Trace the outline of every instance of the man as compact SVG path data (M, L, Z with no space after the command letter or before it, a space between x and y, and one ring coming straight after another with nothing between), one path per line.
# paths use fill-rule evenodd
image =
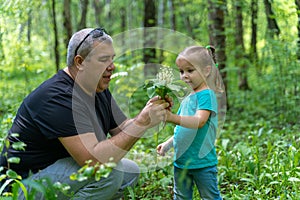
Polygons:
M13 169L24 178L37 179L48 177L54 182L69 183L74 194L73 199L115 199L120 198L125 187L132 185L138 180L139 167L132 161L123 158L130 149L143 134L147 128L152 127L160 122L165 117L165 110L170 106L169 102L155 98L151 99L138 115L132 119L127 119L116 103L108 88L111 76L115 68L113 61L115 54L111 38L102 28L92 29L88 28L75 33L70 40L68 47L67 60L67 67L42 84L25 98L19 109L9 133L8 138L11 144L20 141L26 144L25 151L16 150L11 147L2 149L1 166ZM91 160L92 164L109 162L111 158L118 165L107 178L103 178L98 182L93 179L80 182L70 180L69 176L83 166L87 160ZM7 163L7 158L18 156L21 160L19 164ZM70 198L59 194L58 199ZM38 194L35 199L43 198L42 194ZM12 133L18 133L19 137L14 137ZM24 198L22 193L19 198ZM107 138L107 132L111 137ZM34 173L30 177L29 173Z

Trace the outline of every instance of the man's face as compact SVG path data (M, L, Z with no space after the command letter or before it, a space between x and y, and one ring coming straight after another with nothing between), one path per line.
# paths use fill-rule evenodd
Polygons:
M101 42L100 44L98 43L93 50L87 57L83 62L84 68L83 72L84 76L84 86L88 88L89 92L92 88L92 90L97 92L101 92L108 88L110 80L111 80L111 76L115 67L113 63L113 59L115 55L114 49L111 42Z

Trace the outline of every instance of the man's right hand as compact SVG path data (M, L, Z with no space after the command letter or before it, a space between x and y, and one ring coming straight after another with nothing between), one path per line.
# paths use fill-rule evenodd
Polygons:
M158 124L166 119L166 109L170 107L170 103L165 100L159 99L159 97L154 97L148 101L146 105L136 118L135 123L140 126L145 126L148 128L150 128Z

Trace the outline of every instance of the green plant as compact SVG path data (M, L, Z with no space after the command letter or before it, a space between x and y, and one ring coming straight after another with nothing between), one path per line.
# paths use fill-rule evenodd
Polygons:
M0 177L0 182L3 182L3 184L0 188L0 195L9 196L13 195L9 192L5 192L5 188L6 189L11 186L14 187L17 185L21 188L24 193L26 198L27 198L27 190L22 182L22 177L15 172L14 170L10 169L10 164L14 163L15 164L21 163L20 162L20 158L16 157L8 157L7 153L6 152L3 156L7 161L8 166L9 167L5 168L2 166L0 166L0 173L2 174ZM3 146L7 149L11 147L16 150L25 150L26 145L22 142L18 142L11 144L8 138L6 138L2 140L2 144L0 149L2 150ZM16 138L19 136L16 132L10 135Z
M71 174L70 179L72 180L83 181L91 178L95 178L96 181L98 181L102 178L104 177L104 178L108 176L114 167L116 167L116 164L113 162L103 163L105 164L96 163L95 165L91 165L92 161L90 160L88 160L84 166L79 169L77 173L75 173Z

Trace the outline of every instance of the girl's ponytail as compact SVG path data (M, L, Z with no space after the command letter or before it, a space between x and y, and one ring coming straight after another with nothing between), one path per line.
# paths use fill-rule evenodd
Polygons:
M225 90L221 75L220 74L218 68L218 63L216 57L216 51L215 47L211 45L207 45L206 48L208 52L208 53L211 57L214 65L216 67L212 66L211 73L210 81L209 81L212 87L214 88L215 92L221 93L225 91Z
M215 52L215 47L211 45L207 45L206 48L207 49L209 54L212 58L214 62L214 63L216 66L217 68L218 66L218 65Z

